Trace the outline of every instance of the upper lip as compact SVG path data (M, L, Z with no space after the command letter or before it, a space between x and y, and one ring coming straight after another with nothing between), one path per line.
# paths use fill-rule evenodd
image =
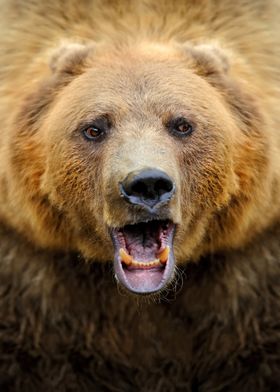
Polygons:
M126 226L131 225L136 225L142 223L148 223L154 221L170 221L174 223L175 223L169 213L165 214L158 214L144 213L140 213L142 214L137 214L137 216L135 219L131 219L126 221L121 225L117 225L108 229L110 230L108 231L112 232L112 230L120 229Z

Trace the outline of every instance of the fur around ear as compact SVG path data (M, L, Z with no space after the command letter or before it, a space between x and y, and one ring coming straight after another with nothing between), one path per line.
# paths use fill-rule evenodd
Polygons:
M58 73L72 75L77 75L81 73L83 68L84 63L92 46L87 45L78 43L65 43L60 46L54 50L49 63L51 69L53 73Z
M194 63L193 65L196 69L197 74L204 76L214 76L218 74L224 74L228 72L229 68L229 57L228 53L216 44L208 43L210 44L200 44L193 46L185 46L184 49L191 58Z

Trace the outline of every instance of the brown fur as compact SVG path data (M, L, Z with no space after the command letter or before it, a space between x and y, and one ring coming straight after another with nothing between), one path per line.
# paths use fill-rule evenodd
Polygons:
M4 51L0 61L2 139L0 143L0 214L2 222L23 236L30 244L13 237L9 240L3 228L3 265L0 275L14 283L3 291L3 313L8 321L8 337L14 321L16 331L32 345L28 348L17 339L17 348L32 357L33 343L41 366L34 371L42 377L53 371L70 387L69 350L56 371L48 367L48 359L61 354L61 349L55 339L66 336L68 324L72 338L65 338L65 347L71 347L87 371L77 370L77 388L88 390L96 382L102 389L129 390L131 383L139 388L150 374L145 390L242 390L268 390L279 385L276 374L279 363L279 329L273 316L279 312L279 291L275 285L279 276L279 221L280 203L279 68L279 3L275 1L124 1L73 1L65 7L63 1L2 1L1 46ZM112 261L113 251L107 228L121 226L137 220L139 216L119 197L118 184L130 170L155 166L167 172L176 182L176 194L165 214L178 224L175 240L175 256L187 275L181 294L166 310L165 305L151 305L137 310L130 299L114 299L114 283L97 282L109 273L93 272L102 268L82 262L77 272L76 260L67 252L80 252L87 260ZM82 125L103 114L109 116L113 130L104 142L92 146L81 137ZM166 124L173 113L187 116L195 129L189 139L179 140L166 133ZM42 342L49 340L50 350L44 359ZM158 362L166 362L166 370L158 366L162 387L156 376ZM36 389L36 382L30 377L30 385L20 386L28 390ZM134 318L148 328L138 332ZM98 371L110 373L110 365L118 382ZM18 296L21 288L25 293L22 304ZM172 335L177 327L180 331L175 342ZM8 374L13 375L13 355ZM31 247L45 250L36 255ZM276 348L275 360L271 352L271 344ZM66 256L56 255L52 252L63 252ZM20 242L10 255L7 246L13 249ZM29 316L21 314L24 308Z

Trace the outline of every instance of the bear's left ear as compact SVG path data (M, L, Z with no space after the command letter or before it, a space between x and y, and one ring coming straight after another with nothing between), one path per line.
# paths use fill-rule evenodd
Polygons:
M89 53L92 49L92 45L88 45L76 43L64 43L55 49L52 54L51 59L49 63L51 69L53 73L67 74L73 76L80 74L82 72L85 61Z
M190 46L184 46L185 51L191 59L192 64L195 69L197 74L203 76L215 76L219 74L224 74L228 72L230 65L229 58L230 56L228 52L223 49L219 46L215 44L209 43L211 44L201 44Z

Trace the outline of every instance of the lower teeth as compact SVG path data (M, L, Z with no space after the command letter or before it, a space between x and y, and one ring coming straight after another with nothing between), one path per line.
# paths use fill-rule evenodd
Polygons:
M128 254L125 249L121 248L119 251L119 255L122 263L123 263L127 266L131 266L145 268L155 267L161 265L165 265L167 262L170 250L169 246L166 246L159 254L157 259L147 262L142 262L134 260L133 257Z

